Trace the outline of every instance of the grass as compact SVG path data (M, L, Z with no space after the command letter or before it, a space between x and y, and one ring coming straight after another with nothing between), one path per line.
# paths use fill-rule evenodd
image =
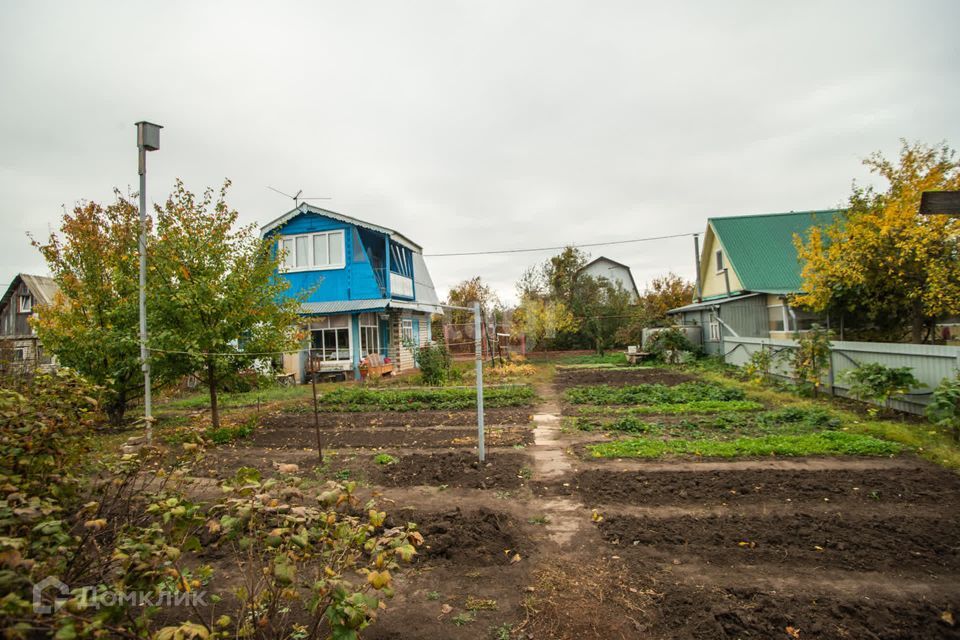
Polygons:
M323 394L319 401L321 411L413 411L434 409L445 410L471 409L476 406L476 392L473 388L457 387L383 389L356 387L342 387ZM536 396L531 386L525 385L511 385L484 388L484 405L489 408L531 406Z
M223 392L218 393L218 408L224 409L253 406L259 403L263 404L275 402L306 398L311 395L311 388L307 385L298 385L284 386L276 385L244 392L231 393ZM171 400L162 404L163 408L174 409L195 409L208 408L210 401L209 393L205 390L201 390L184 397Z
M609 405L651 405L684 404L706 401L744 401L746 396L742 390L724 385L710 382L687 382L674 386L668 386L661 384L649 384L618 386L601 385L581 386L568 389L565 394L566 399L574 404Z
M627 365L627 361L623 352L608 352L603 355L593 354L570 356L563 356L552 361L557 365Z
M703 457L778 456L845 455L884 456L898 453L903 449L901 445L869 436L839 431L828 431L801 435L773 435L757 437L744 437L729 441L715 440L669 440L641 438L591 445L588 449L593 457L604 458L658 458L668 456L694 455Z

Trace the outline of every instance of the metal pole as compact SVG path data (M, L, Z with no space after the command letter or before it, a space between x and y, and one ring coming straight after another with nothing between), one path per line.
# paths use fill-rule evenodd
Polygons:
M311 380L313 400L314 410L314 422L317 445L319 462L322 466L323 462L323 454L320 430L319 419L318 397L316 387L316 375L311 373Z
M139 179L140 183L139 196L140 220L139 257L139 309L140 331L140 346L142 369L144 376L144 415L146 423L146 444L152 444L152 406L150 368L147 346L146 289L146 254L147 238L146 215L146 150L143 144L139 144Z
M480 307L479 302L474 302L475 349L476 374L477 406L478 444L479 460L482 464L485 460L484 423L483 392L483 376L481 320Z
M696 287L695 291L696 299L699 302L702 298L701 266L700 261L699 234L694 234L695 261L696 273Z

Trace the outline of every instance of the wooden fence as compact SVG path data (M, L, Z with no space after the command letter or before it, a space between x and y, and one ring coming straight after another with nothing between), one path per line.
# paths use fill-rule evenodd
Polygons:
M960 347L954 346L838 341L832 343L829 369L822 381L826 392L847 397L849 385L843 379L842 374L865 363L875 362L890 367L910 367L914 376L925 385L904 396L900 396L890 402L892 408L911 413L922 414L933 390L943 379L956 375L960 368ZM797 342L791 339L777 339L723 336L723 352L726 363L742 366L747 363L752 354L762 349L777 353L797 348ZM770 372L786 379L792 378L789 364L783 359L777 359Z

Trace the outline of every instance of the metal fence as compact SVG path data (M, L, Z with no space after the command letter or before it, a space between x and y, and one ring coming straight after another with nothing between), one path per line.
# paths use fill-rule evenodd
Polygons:
M833 341L831 345L830 367L822 382L827 392L847 398L849 385L843 379L843 373L866 363L876 362L888 367L910 367L914 376L925 385L904 396L900 396L890 402L892 408L911 413L922 414L933 390L943 379L955 376L960 369L960 347L954 346L838 341ZM762 349L777 353L797 348L795 340L724 336L723 341L724 358L727 363L741 366L747 363L752 354ZM791 380L791 370L785 359L777 359L771 369L771 373Z

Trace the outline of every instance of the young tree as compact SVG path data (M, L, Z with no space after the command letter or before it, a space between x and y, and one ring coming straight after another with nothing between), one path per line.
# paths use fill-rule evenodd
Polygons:
M219 427L217 387L241 370L252 366L259 354L296 349L297 311L302 301L298 298L282 296L288 283L275 275L279 260L270 241L259 238L253 225L236 227L238 213L226 204L227 180L214 201L214 192L208 188L199 199L179 181L163 207L157 207L157 233L159 240L154 249L150 277L152 291L164 293L156 295L151 314L159 320L151 334L151 346L157 349L153 355L159 366L181 374L195 373L209 389L213 428Z
M579 328L584 340L594 348L601 355L616 344L618 332L629 321L633 295L623 287L621 283L614 283L605 278L597 278L582 274L575 281L572 291L572 312L579 320Z
M550 296L569 305L573 299L575 286L579 272L587 263L590 255L575 247L567 245L560 254L552 257L543 264L542 271L545 284Z
M448 292L447 303L455 306L472 307L475 302L479 302L482 310L489 312L496 312L501 309L502 305L495 291L488 285L483 282L480 276L462 281ZM460 325L472 324L473 317L471 312L454 309L451 313L451 324Z
M654 278L641 296L638 306L649 326L664 326L669 324L666 311L692 303L695 288L694 284L671 272L663 276Z
M60 291L53 304L38 309L34 323L39 339L49 351L56 354L61 364L74 369L105 390L104 407L112 424L117 425L122 421L129 400L139 394L143 386L139 347L138 322L138 234L140 229L138 207L116 191L116 201L104 207L92 201L76 206L71 214L64 215L59 234L52 232L45 244L32 240L44 257Z
M793 304L816 311L865 319L880 339L898 340L907 334L915 344L928 340L938 318L960 313L960 252L957 241L960 230L960 219L941 215L919 215L918 208L923 191L960 189L960 164L947 144L929 146L903 142L898 163L893 163L876 152L863 163L889 183L887 190L882 192L855 184L846 214L830 226L812 228L806 238L794 237L802 265L802 292L794 297Z
M511 331L515 336L524 335L529 339L532 348L545 345L546 341L553 338L558 334L575 331L578 325L571 312L562 302L548 300L542 297L530 296L520 301L520 305L514 310L512 318Z

